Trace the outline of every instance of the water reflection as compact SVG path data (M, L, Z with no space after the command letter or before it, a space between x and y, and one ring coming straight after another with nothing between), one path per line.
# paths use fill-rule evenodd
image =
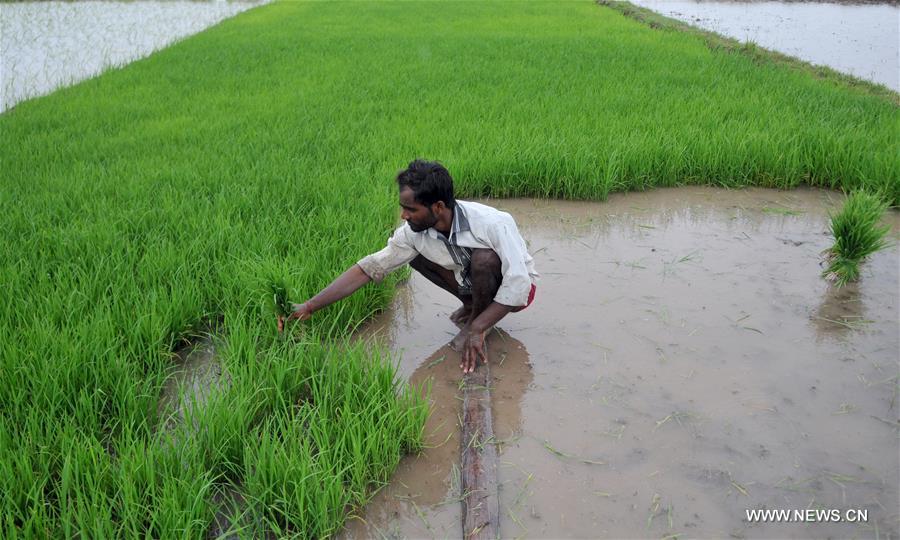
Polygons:
M816 330L817 339L841 339L852 330L858 330L866 324L864 304L860 294L858 283L853 282L841 287L829 286L826 290L825 294L812 319Z
M459 367L460 355L445 345L436 350L422 360L409 377L409 383L420 388L431 387L431 412L425 427L425 447L421 453L404 457L391 479L391 483L377 494L358 518L349 520L340 537L347 538L386 537L390 538L457 537L461 535L461 495L459 475L460 445L460 429L459 418L463 395L459 385L463 377ZM494 441L501 457L506 444L514 441L522 428L522 401L534 378L528 353L525 344L498 327L487 337L486 344L493 382L491 389ZM392 347L396 349L417 339L416 331L394 332L377 322L367 332L392 334ZM403 306L409 306L410 296L402 288L394 308L398 316L397 322L403 321ZM425 312L436 307L434 303L426 302Z

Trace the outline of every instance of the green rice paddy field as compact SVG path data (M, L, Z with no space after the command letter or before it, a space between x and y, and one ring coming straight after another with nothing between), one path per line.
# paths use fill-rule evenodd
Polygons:
M895 206L900 200L897 96L886 90L811 74L728 48L712 49L697 35L653 28L591 1L539 3L353 3L281 2L252 10L150 57L46 97L24 102L0 116L0 292L0 537L200 537L214 520L216 492L239 484L247 502L246 535L267 529L280 536L325 537L388 478L403 452L418 448L427 408L419 392L398 382L389 359L345 341L351 330L390 301L393 282L371 287L299 324L288 338L278 338L267 292L273 281L284 280L296 302L307 298L357 259L381 247L398 219L394 174L416 156L440 160L452 171L461 195L525 196L602 199L611 192L683 184L788 187L804 184L879 192ZM188 425L166 432L157 403L181 339L210 326L224 339L220 359L232 383L211 397Z

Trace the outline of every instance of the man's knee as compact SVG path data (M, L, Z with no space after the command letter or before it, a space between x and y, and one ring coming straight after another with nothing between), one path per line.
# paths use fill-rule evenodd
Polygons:
M409 264L411 268L423 274L437 274L445 277L449 273L452 277L452 272L429 260L422 255L417 255Z
M409 264L411 268L417 271L435 283L439 281L451 289L455 291L458 286L453 272L444 268L421 255L417 255Z
M428 268L428 261L421 255L417 255L409 264L412 269L422 272L424 268Z
M497 276L501 275L502 264L498 255L492 249L473 249L470 262L472 272L481 273L489 273Z

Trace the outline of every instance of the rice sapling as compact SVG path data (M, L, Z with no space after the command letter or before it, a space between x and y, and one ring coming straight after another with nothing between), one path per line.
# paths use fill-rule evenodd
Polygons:
M889 245L885 237L889 229L887 225L879 227L878 222L889 204L877 194L872 194L862 191L854 191L849 196L840 212L831 216L830 229L835 239L834 245L824 251L827 265L821 276L834 282L837 287L841 287L847 283L859 279L859 265L867 256Z
M289 299L288 290L283 281L273 281L270 286L270 290L272 298L273 306L276 315L287 317L292 311L292 304Z

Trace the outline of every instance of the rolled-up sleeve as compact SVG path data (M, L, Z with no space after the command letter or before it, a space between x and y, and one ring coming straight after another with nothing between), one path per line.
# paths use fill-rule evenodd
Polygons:
M497 223L489 229L488 234L493 248L501 260L502 282L493 300L507 306L515 307L526 306L532 282L526 263L527 248L513 220L510 216L508 220L504 220Z
M397 228L385 248L356 262L366 274L375 282L381 282L386 275L414 259L419 254L407 236L406 225Z

